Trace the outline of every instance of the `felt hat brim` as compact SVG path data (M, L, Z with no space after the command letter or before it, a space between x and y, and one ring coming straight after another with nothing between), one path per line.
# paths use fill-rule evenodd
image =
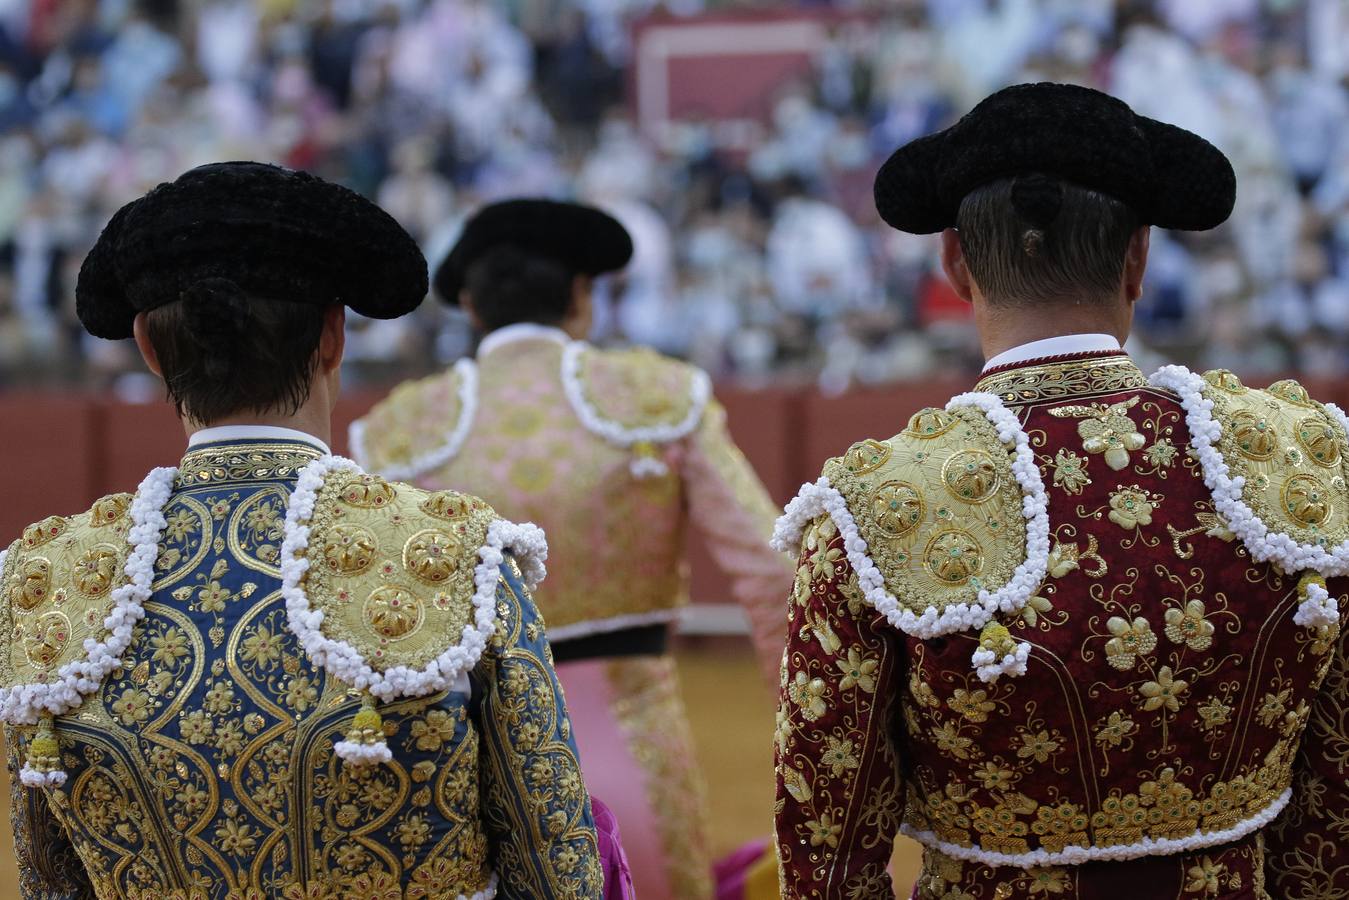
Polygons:
M1043 83L1010 87L985 99L955 125L902 146L883 164L875 180L874 193L878 213L896 230L925 235L955 226L961 201L974 189L1001 178L1038 173L1104 193L1129 205L1145 224L1174 229L1207 230L1227 220L1235 200L1235 179L1229 160L1208 141L1181 128L1135 114L1124 102L1092 89L1069 85Z
M229 283L242 295L323 306L343 304L365 317L391 319L412 311L426 297L428 282L425 260L412 237L385 211L353 191L302 172L254 162L228 162L199 167L127 204L112 217L81 267L76 289L76 313L89 334L106 339L131 338L136 314L176 301L202 283Z
M506 245L561 262L575 273L594 276L623 269L631 259L633 252L632 236L616 218L594 207L545 199L521 198L494 203L484 207L470 218L453 248L437 268L433 280L435 291L442 301L452 306L458 304L468 270L476 260L494 247Z

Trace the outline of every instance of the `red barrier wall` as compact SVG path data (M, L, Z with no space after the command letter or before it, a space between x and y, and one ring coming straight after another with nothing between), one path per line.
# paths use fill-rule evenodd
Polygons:
M177 463L185 443L180 425L167 404L129 405L92 395L51 393L0 393L0 547L9 545L25 525L52 514L68 514L84 510L101 494L132 490L151 467ZM777 388L749 391L722 384L716 394L726 407L731 432L779 503L787 502L801 483L817 478L822 463L864 437L886 437L901 430L914 410L940 404L969 386L968 382L932 381L853 391L837 397L825 397L814 391ZM696 537L690 543L694 600L726 602L724 584ZM378 391L353 393L342 400L334 418L334 450L346 453L346 426L384 395ZM1303 381L1316 398L1349 406L1349 383Z

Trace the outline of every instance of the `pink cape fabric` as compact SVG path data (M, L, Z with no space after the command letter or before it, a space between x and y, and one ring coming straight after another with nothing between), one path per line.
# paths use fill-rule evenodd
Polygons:
M618 821L610 809L598 799L592 796L591 802L604 876L604 891L603 900L635 900L636 895L633 886L629 864L623 849Z
M746 844L714 863L714 870L717 889L717 900L751 900L747 882L751 871L764 857L769 848L769 840L759 839Z

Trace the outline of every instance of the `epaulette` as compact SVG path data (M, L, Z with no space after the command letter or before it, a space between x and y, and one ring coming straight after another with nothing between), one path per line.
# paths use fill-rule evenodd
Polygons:
M422 379L402 384L368 413L350 426L349 441L353 457L364 468L393 479L411 480L448 462L458 454L475 419L477 404L477 369L472 360L464 359L447 371Z
M23 784L33 787L64 783L52 719L80 705L120 663L136 623L144 615L142 604L150 593L158 541L164 523L160 511L172 488L172 469L152 472L136 495L119 494L101 498L87 512L71 517L52 516L30 526L0 557L0 625L11 643L0 657L0 719L10 725L39 725L19 777Z
M867 440L854 445L847 453L826 463L820 481L804 486L778 523L773 545L784 552L795 552L806 524L825 513L833 519L867 601L899 629L915 637L928 638L987 625L998 614L1018 611L1043 580L1048 554L1048 526L1044 488L1026 436L1015 416L992 394L976 393L955 397L945 409L924 409L913 416L904 431L886 441Z
M710 378L702 370L645 348L600 351L582 342L572 342L563 349L562 380L569 403L586 429L611 444L633 452L631 470L636 477L661 476L668 471L660 452L660 446L681 440L697 430L712 395Z
M453 491L428 492L365 473L348 460L325 456L302 470L289 504L281 556L282 589L290 627L311 661L363 694L363 706L345 740L337 745L338 754L352 763L378 762L390 758L374 703L409 696L422 696L454 687L477 664L495 628L499 569L508 551L513 553L531 590L543 579L547 547L542 531L531 524L517 525L500 519L485 501Z
M1150 377L1153 385L1175 392L1184 408L1193 450L1214 500L1215 511L1258 562L1272 562L1288 573L1311 572L1323 577L1349 574L1349 424L1339 407L1314 401L1302 385L1292 380L1279 381L1265 389L1249 388L1228 370L1215 370L1199 375L1179 366L1166 366Z

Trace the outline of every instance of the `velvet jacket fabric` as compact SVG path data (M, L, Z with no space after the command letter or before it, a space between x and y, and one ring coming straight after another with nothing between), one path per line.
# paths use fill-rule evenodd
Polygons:
M784 897L863 900L893 896L888 867L895 835L902 830L927 845L914 897L965 900L1042 896L1056 900L1193 897L1225 900L1331 897L1349 890L1349 866L1337 850L1348 835L1345 753L1349 745L1349 668L1339 622L1312 628L1298 623L1299 579L1253 559L1220 518L1191 450L1184 412L1175 394L1154 388L1123 353L1100 353L1022 363L986 374L976 389L997 395L1022 423L1047 492L1051 548L1044 582L1022 610L998 620L1031 648L1026 673L983 682L970 664L981 635L972 630L921 640L900 632L866 601L833 518L819 517L805 532L791 611L777 732L777 839ZM1276 450L1325 483L1327 502L1344 503L1344 480L1308 461L1297 434L1281 434ZM971 534L981 491L906 498L949 511L956 529ZM945 413L931 409L915 416L907 434L939 434ZM1087 848L1086 864L1028 864L1074 848ZM996 552L975 542L964 547L968 575ZM904 483L924 484L920 452ZM1331 579L1330 590L1345 610L1346 584ZM1245 391L1230 373L1218 373L1213 383ZM868 442L867 466L892 442ZM892 515L886 504L859 515Z

